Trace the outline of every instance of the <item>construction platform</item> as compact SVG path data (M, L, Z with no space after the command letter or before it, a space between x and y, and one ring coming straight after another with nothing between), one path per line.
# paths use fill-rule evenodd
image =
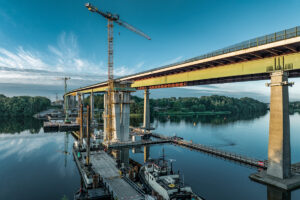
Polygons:
M86 166L85 163L86 152L80 152L81 156L78 158L78 151L73 147L73 154L80 173L84 180L85 186L90 189L94 183L95 179L95 175L99 175L99 180L104 187L110 194L114 199L123 200L141 200L146 198L143 193L135 183L131 182L125 177L122 176L117 166L117 162L104 151L91 151L90 156L90 162L91 166Z
M44 132L58 132L75 131L79 131L80 127L79 124L75 123L71 123L57 122L44 122L43 126L44 130Z

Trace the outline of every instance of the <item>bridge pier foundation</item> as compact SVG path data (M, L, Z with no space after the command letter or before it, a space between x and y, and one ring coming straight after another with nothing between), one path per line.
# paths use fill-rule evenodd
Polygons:
M291 161L290 138L290 132L289 109L289 102L288 87L291 83L288 83L288 77L286 72L279 71L272 73L271 78L271 83L267 85L271 87L270 110L269 133L268 156L268 163L267 174L281 179L289 178L291 175Z
M288 76L287 72L281 71L276 71L271 74L271 83L266 84L271 88L270 107L269 136L268 151L268 163L267 170L250 176L250 178L258 181L276 186L288 190L300 185L300 176L293 176L291 173L291 160L290 137L290 132L289 109L289 103L288 86L292 86L292 83L288 83Z

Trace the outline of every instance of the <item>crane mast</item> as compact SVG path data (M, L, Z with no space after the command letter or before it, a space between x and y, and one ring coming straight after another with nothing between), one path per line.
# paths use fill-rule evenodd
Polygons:
M112 134L114 130L113 127L112 120L112 116L113 94L114 84L113 77L114 79L113 72L113 21L109 19L108 20L108 80L107 103L107 109L108 107L107 113L105 117L106 117L107 124L106 125L106 132L108 136L108 138L104 138L106 141L106 139L109 141L108 142L112 140Z
M108 27L108 80L107 101L107 111L105 115L104 116L106 119L106 132L108 136L107 138L104 138L104 140L111 141L113 132L114 131L113 124L113 115L112 113L113 107L114 84L113 65L113 32L114 22L144 37L149 40L151 39L151 38L141 31L137 29L125 22L119 19L119 15L113 14L109 12L104 12L93 6L89 3L84 4L88 9L89 11L98 13L99 14L108 20L107 29Z

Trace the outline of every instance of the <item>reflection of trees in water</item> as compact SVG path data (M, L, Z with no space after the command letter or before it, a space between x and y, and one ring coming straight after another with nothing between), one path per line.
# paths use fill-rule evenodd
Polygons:
M151 116L151 123L153 123L154 119L159 121L161 123L166 123L169 121L173 123L177 123L179 124L182 120L186 123L195 124L193 123L211 124L218 125L230 123L237 121L243 121L252 120L260 117L265 115L268 112L266 111L259 113L238 114L220 115L171 115L169 116L165 115L161 115ZM136 127L141 126L143 122L143 116L139 116L141 117L131 117L130 120L130 125Z
M139 127L143 122L143 116L137 116L135 117L130 117L130 125L135 127Z
M259 117L264 116L267 112L266 110L265 112L257 113L239 114L219 115L191 115L187 116L181 115L165 116L161 115L155 116L155 119L159 121L161 123L165 123L169 121L173 123L179 123L183 120L185 121L183 122L194 124L194 123L211 124L219 125L221 124L225 124L237 121L243 121L252 120Z
M39 131L42 126L42 121L36 119L31 117L27 118L21 117L10 117L6 118L0 118L0 133L19 133L25 130L29 130L31 134L32 133L38 133Z

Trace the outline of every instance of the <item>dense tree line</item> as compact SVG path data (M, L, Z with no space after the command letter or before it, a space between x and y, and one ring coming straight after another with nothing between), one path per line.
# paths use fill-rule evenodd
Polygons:
M213 96L191 97L181 97L177 98L173 97L172 98L152 99L150 101L150 106L151 110L155 113L188 113L195 112L193 113L210 112L228 112L232 114L238 114L265 113L267 110L267 106L266 104L251 98L246 97L238 99L239 98L235 98L223 96L213 95ZM136 104L133 108L133 112L139 113L143 112L143 99L141 98L135 97L134 100Z
M3 95L0 95L0 115L1 117L6 116L31 116L41 111L45 110L51 105L51 101L48 98L44 97L36 96L38 97L23 96L7 97Z
M268 109L266 104L251 98L246 97L238 99L239 98L235 98L223 96L213 95L214 96L191 97L181 97L177 98L173 97L169 98L154 99L150 99L150 109L151 113L186 113L193 112L197 113L204 112L228 112L232 114L238 114L265 113ZM144 107L144 99L133 95L131 98L132 103L130 104L131 114L142 114ZM98 108L103 109L103 95L99 96L95 96L94 99L95 107ZM83 101L87 104L89 103L89 98L87 98ZM300 103L299 106L300 109Z

